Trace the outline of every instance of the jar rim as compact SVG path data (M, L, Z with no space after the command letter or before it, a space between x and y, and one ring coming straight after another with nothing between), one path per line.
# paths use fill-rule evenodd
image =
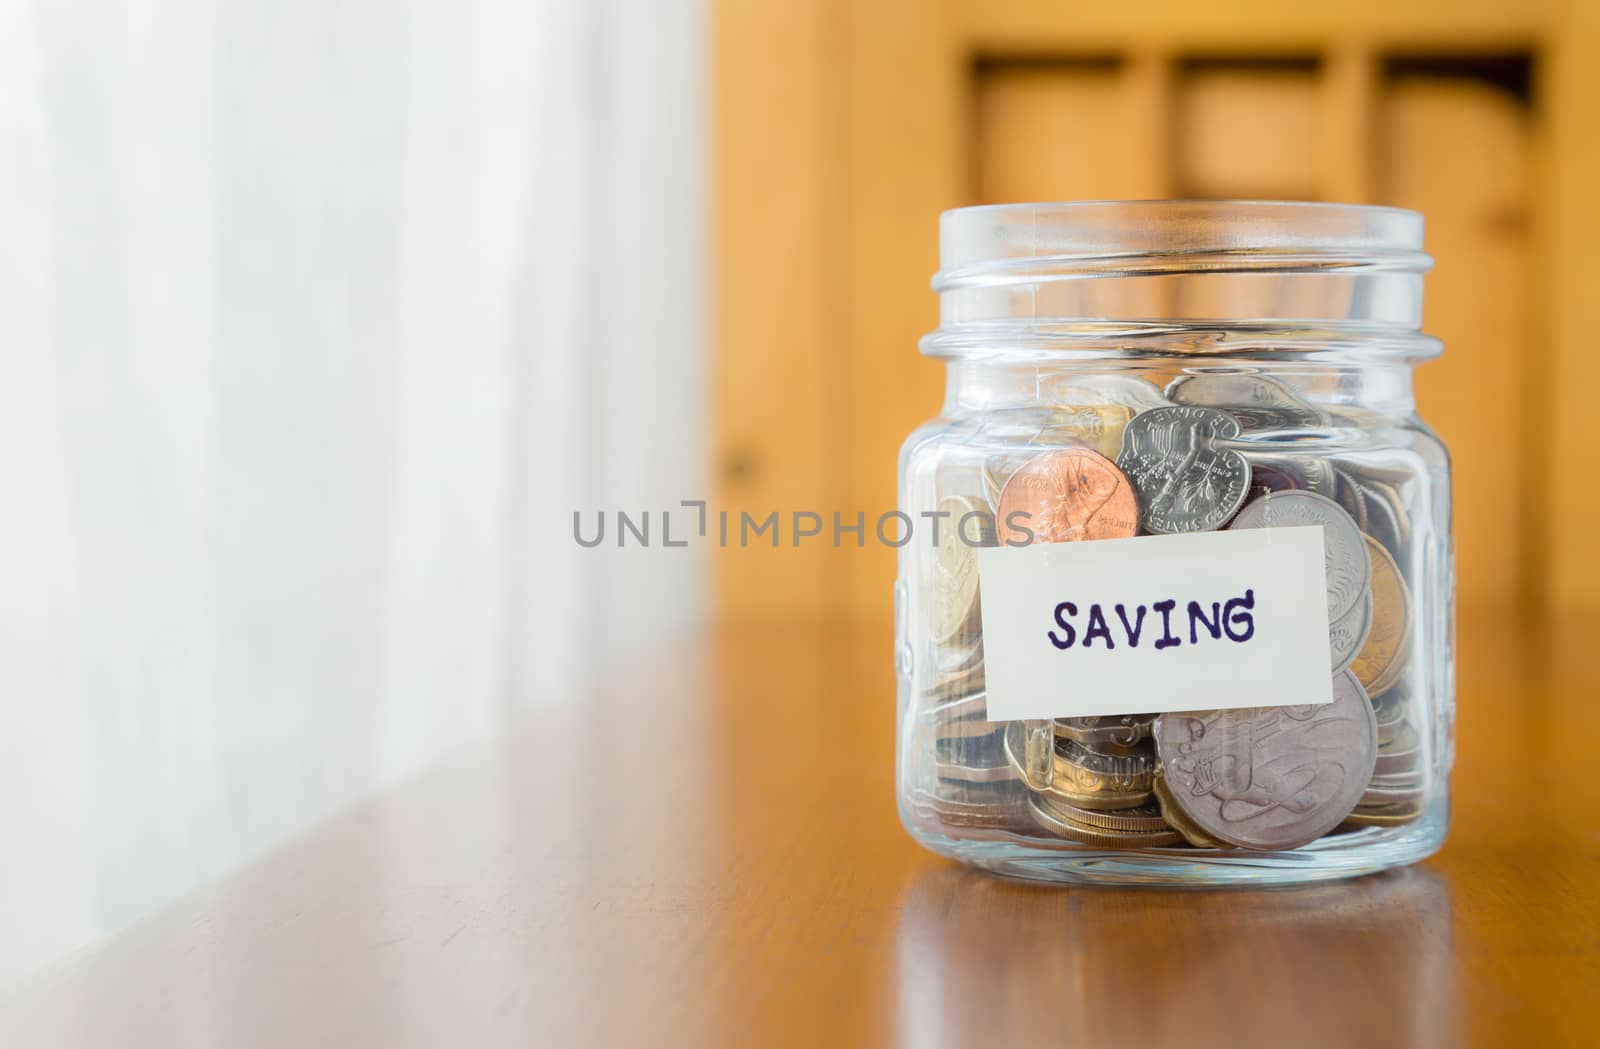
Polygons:
M947 210L940 215L941 272L934 282L937 288L970 267L1023 259L1052 259L1062 263L1155 258L1174 260L1224 255L1244 265L1254 255L1281 265L1289 259L1330 259L1345 265L1365 263L1377 268L1425 272L1433 262L1422 250L1424 221L1421 213L1397 207L1326 202L1257 200L1099 200L978 205Z

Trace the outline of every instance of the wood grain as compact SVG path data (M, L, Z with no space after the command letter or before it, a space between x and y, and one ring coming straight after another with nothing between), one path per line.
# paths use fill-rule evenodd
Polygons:
M968 871L919 850L897 826L892 797L893 705L887 631L725 629L615 678L582 702L537 713L500 746L470 754L339 818L238 875L41 974L0 1000L0 1044L10 1046L229 1047L925 1045L1433 1046L1594 1043L1589 1005L1600 978L1600 796L1591 752L1600 714L1591 702L1600 679L1583 645L1600 623L1590 619L1531 640L1507 622L1469 622L1463 632L1455 822L1444 851L1418 867L1301 889L1185 891L1078 889L1011 883Z

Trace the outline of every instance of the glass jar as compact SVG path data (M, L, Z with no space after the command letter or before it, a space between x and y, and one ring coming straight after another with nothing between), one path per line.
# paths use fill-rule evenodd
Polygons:
M1348 876L1415 861L1437 850L1446 834L1453 731L1453 595L1448 452L1415 412L1411 367L1442 349L1421 331L1423 218L1405 210L1325 204L1167 201L1010 205L950 210L941 219L940 328L922 341L921 352L947 362L943 411L906 440L899 463L899 507L913 540L901 545L896 593L897 785L901 821L932 851L1002 874L1050 880L1125 883L1282 883ZM1251 586L1223 593L1229 570Z

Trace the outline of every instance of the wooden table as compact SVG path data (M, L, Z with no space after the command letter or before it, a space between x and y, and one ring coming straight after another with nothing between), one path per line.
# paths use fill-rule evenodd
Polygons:
M1531 641L1503 623L1463 629L1455 824L1442 854L1412 869L1302 889L1175 891L1061 888L996 880L922 853L899 829L893 807L890 647L885 631L726 629L613 679L584 702L536 713L499 746L466 755L321 827L220 885L199 892L25 983L0 1006L0 1044L8 1047L739 1046L1326 1045L1597 1044L1593 1007L1600 998L1600 768L1593 757L1600 717L1595 624L1564 624L1554 640Z

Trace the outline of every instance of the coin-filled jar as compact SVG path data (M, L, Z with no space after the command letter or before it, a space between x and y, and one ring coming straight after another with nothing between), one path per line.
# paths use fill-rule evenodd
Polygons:
M1453 616L1449 456L1415 410L1412 369L1442 349L1422 331L1423 218L1401 209L1306 203L1165 201L1003 205L952 210L941 218L940 325L920 346L948 369L943 409L907 439L900 458L899 511L904 532L896 587L897 789L903 825L930 850L1003 874L1048 880L1170 884L1291 882L1353 875L1415 861L1437 850L1446 835L1453 732Z

